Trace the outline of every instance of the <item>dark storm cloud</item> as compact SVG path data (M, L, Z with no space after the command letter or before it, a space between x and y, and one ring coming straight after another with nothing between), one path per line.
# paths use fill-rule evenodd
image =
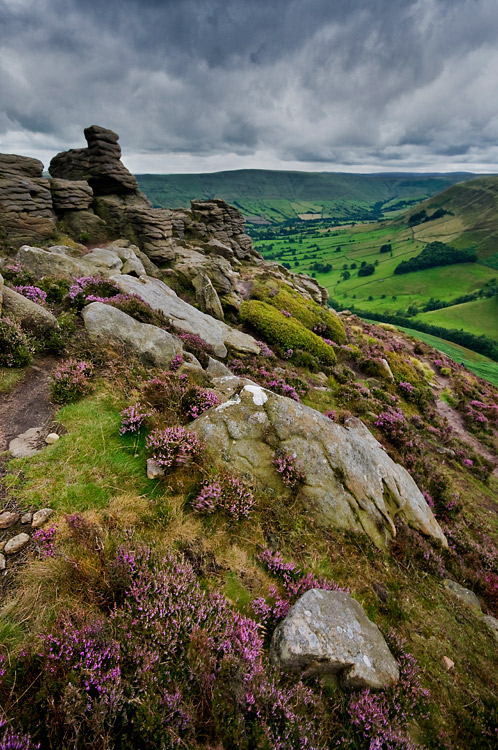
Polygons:
M215 0L0 0L0 150L39 154L82 144L82 127L95 122L116 130L133 170L162 170L192 154L202 170L203 165L246 166L290 166L316 164L324 169L342 165L433 169L438 165L470 163L491 170L498 157L497 69L498 3L490 0ZM185 158L186 169L196 168L192 159Z

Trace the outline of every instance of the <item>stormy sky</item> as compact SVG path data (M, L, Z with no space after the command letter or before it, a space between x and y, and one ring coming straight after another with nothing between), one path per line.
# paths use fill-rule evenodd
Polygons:
M36 156L46 164L61 149L84 146L83 127L96 123L119 132L124 163L134 172L195 172L243 168L311 169L322 171L471 171L498 172L498 1L491 0L0 0L0 152Z

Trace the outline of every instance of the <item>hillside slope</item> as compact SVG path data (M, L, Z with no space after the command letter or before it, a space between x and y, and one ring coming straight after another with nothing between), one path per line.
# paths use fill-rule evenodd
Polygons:
M262 170L236 170L216 173L163 175L146 174L136 175L139 187L156 206L169 208L188 207L193 199L221 198L234 205L249 219L262 219L277 223L290 219L314 216L318 218L333 217L339 219L362 219L384 210L391 210L393 206L405 207L438 193L456 182L469 179L473 176L466 173L440 174L358 174Z

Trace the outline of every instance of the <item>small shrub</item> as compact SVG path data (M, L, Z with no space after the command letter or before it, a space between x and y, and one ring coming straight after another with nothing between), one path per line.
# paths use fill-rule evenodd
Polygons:
M163 430L159 429L154 430L147 438L146 446L151 452L152 458L164 469L171 469L177 466L184 466L201 457L203 447L201 442L196 434L187 430L181 426L167 428Z
M62 363L54 373L51 384L51 396L53 401L57 403L70 403L87 394L91 388L91 384L90 380L93 375L93 367L90 363L83 361L78 361L72 358Z
M249 324L261 333L269 341L280 346L284 350L294 350L299 349L308 352L325 364L333 365L336 360L334 349L326 344L320 337L308 329L300 322L294 319L287 319L279 310L264 302L256 300L251 300L243 303L240 312L241 320Z
M153 408L147 408L139 402L126 408L121 413L121 426L119 431L121 435L128 434L137 434L146 426L148 419L153 416L154 412Z
M23 285L19 286L14 286L13 290L39 305L44 305L47 300L47 295L45 291L38 287L33 285Z
M196 419L207 410L220 403L220 399L215 392L196 385L194 385L185 391L181 399L181 409L185 416L190 419Z
M76 278L69 289L69 298L72 303L79 311L87 304L93 301L106 301L110 298L119 294L119 288L115 282L109 279L90 276Z
M47 276L38 281L39 286L46 294L47 303L52 304L61 304L64 298L69 293L70 283L64 278L53 277Z
M0 320L0 365L8 367L22 367L30 363L34 349L33 343L28 334L24 332L18 323L8 318L4 318Z
M176 333L183 342L184 348L189 352L195 356L203 367L207 366L209 362L209 357L214 356L214 351L213 347L198 335L175 330L172 332Z
M294 456L277 451L272 462L284 483L289 489L294 490L305 481L305 474L299 470L296 464L296 459Z
M235 519L246 518L250 516L255 501L253 493L247 485L239 478L229 474L222 474L217 480L213 481L206 480L203 484L201 490L193 502L193 509L201 513L213 513L218 509L225 512Z

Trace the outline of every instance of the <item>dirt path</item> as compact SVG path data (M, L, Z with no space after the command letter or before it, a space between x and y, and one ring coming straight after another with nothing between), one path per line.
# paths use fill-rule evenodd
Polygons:
M27 371L24 378L19 382L11 392L0 398L0 452L7 450L10 440L32 427L43 427L48 426L52 419L55 410L49 399L49 383L51 373L58 361L58 357L46 357L33 364Z

